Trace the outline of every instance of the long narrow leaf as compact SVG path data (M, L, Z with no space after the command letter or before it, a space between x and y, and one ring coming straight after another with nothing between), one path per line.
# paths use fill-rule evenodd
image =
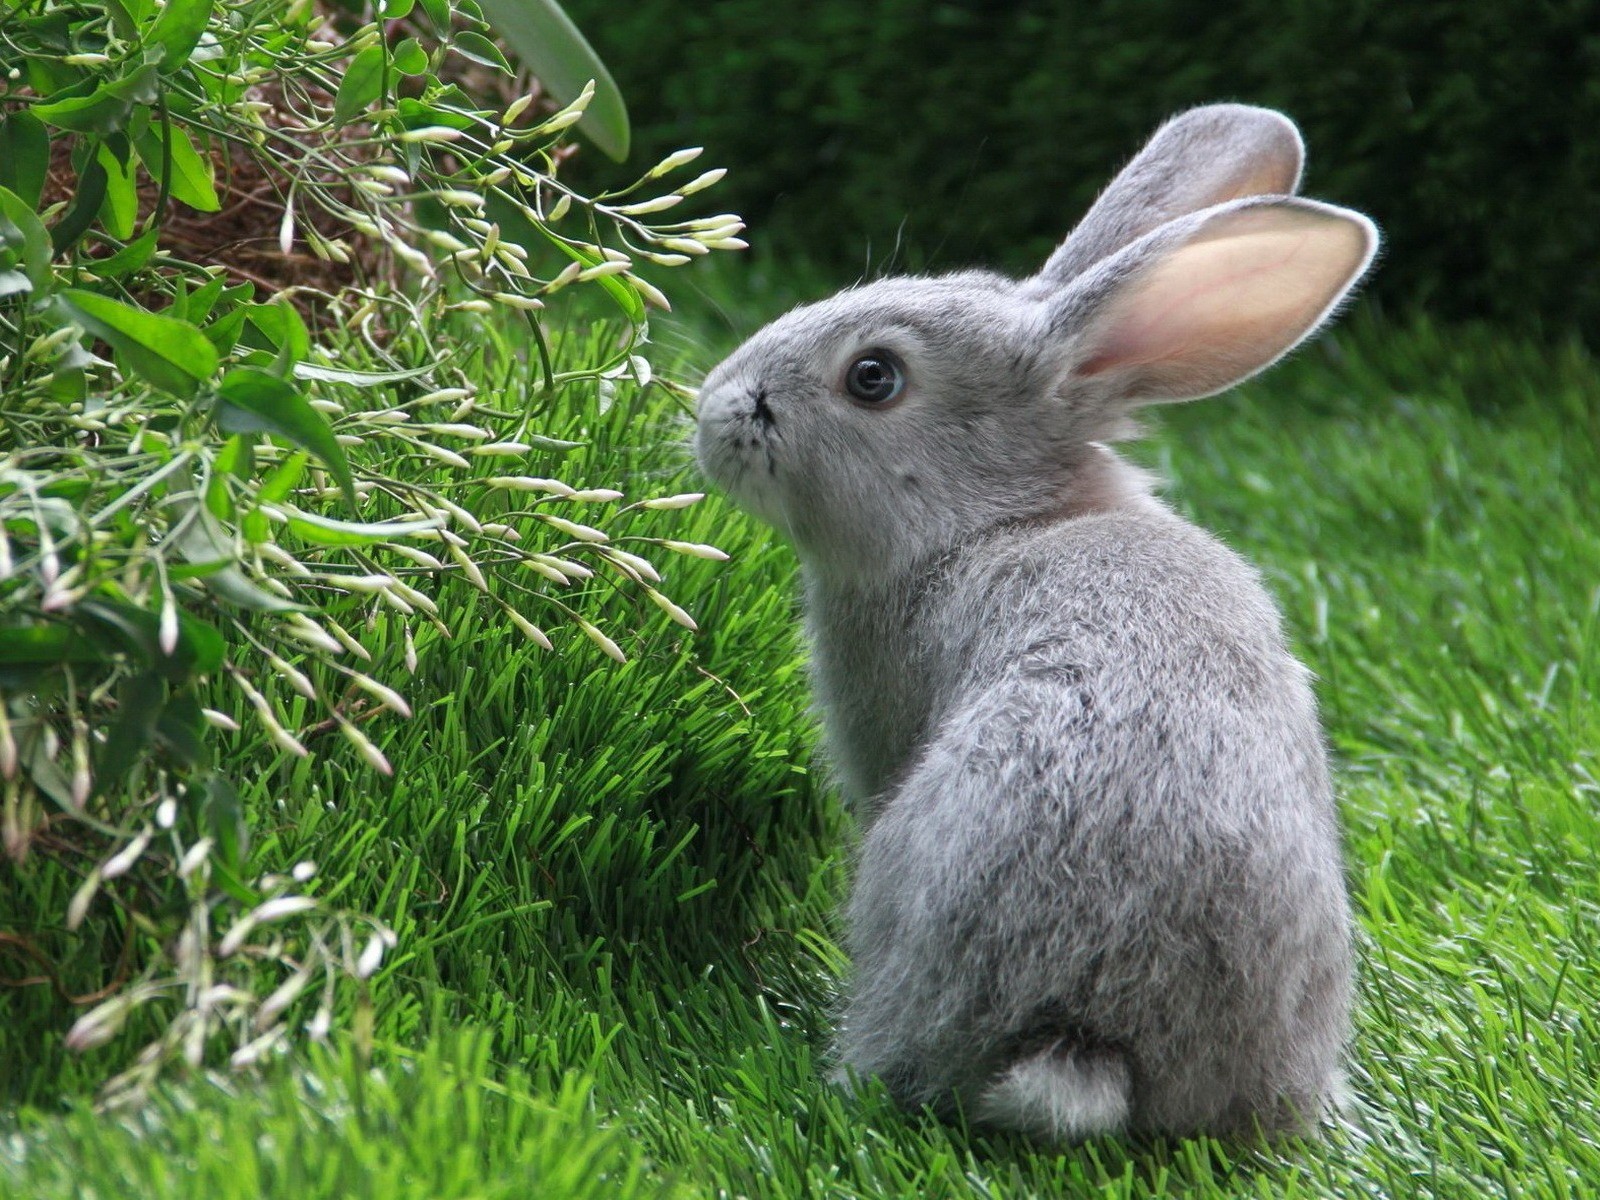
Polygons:
M309 541L329 546L354 546L407 537L439 528L442 522L435 519L366 523L342 521L296 510L288 514L290 527Z
M619 162L627 156L632 136L624 100L608 69L555 0L480 0L489 21L553 97L564 104L576 98L588 81L595 81L596 92L582 120L575 126L609 157Z
M218 421L226 431L232 433L262 430L280 437L315 454L327 465L351 504L355 502L353 481L345 454L324 417L312 408L298 389L283 379L255 368L241 367L228 372L219 386L218 393L222 406Z

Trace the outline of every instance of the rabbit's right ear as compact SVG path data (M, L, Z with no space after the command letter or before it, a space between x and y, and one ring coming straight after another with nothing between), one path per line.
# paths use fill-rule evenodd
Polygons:
M1292 197L1251 197L1186 216L1157 229L1101 263L1045 304L1051 331L1062 340L1068 376L1093 385L1109 411L1124 411L1137 404L1193 399L1218 392L1265 368L1320 327L1366 271L1378 247L1378 231L1368 218L1346 209Z
M1303 143L1294 124L1280 113L1264 108L1235 104L1216 104L1193 109L1167 121L1103 192L1081 222L1028 285L1030 292L1054 292L1101 260L1170 220L1228 201L1258 195L1289 195L1298 188L1304 155Z

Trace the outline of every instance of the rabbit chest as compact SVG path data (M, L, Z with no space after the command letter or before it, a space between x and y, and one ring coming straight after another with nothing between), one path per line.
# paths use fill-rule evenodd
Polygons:
M875 803L916 755L948 690L951 667L948 648L938 643L924 617L930 590L938 585L933 573L872 583L826 581L809 572L806 584L806 629L810 646L810 668L815 701L823 720L826 752L850 802L869 820L876 808Z

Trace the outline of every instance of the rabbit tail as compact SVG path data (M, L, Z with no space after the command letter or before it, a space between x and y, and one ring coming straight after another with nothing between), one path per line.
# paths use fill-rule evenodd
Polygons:
M981 1124L1021 1132L1042 1140L1065 1142L1118 1132L1126 1127L1131 1113L1132 1082L1127 1060L1118 1052L1096 1049L1075 1048L1059 1044L1017 1061L980 1094L975 1115Z

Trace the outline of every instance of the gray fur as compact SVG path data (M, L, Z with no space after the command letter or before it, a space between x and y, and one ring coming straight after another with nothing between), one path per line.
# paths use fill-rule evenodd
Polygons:
M879 281L789 313L759 332L709 376L702 391L696 449L705 472L741 504L788 534L801 556L814 684L828 751L864 829L849 920L855 972L836 1045L841 1074L878 1075L904 1103L962 1108L978 1120L1058 1139L1122 1129L1174 1132L1305 1128L1337 1093L1350 998L1350 929L1328 768L1308 674L1287 651L1274 605L1245 561L1152 497L1147 480L1101 443L1126 431L1128 412L1144 399L1113 378L1078 377L1086 336L1107 302L1202 224L1189 171L1207 136L1227 148L1263 126L1260 111L1220 105L1175 121L1135 162L1139 186L1111 186L1123 215L1094 233L1089 261L1062 279L1063 247L1044 275L1022 283L983 273ZM863 408L841 392L845 366L867 348L893 349L907 364L907 394L891 407ZM1252 202L1224 195L1225 204L1305 205L1282 196ZM1253 175L1242 150L1231 177Z

